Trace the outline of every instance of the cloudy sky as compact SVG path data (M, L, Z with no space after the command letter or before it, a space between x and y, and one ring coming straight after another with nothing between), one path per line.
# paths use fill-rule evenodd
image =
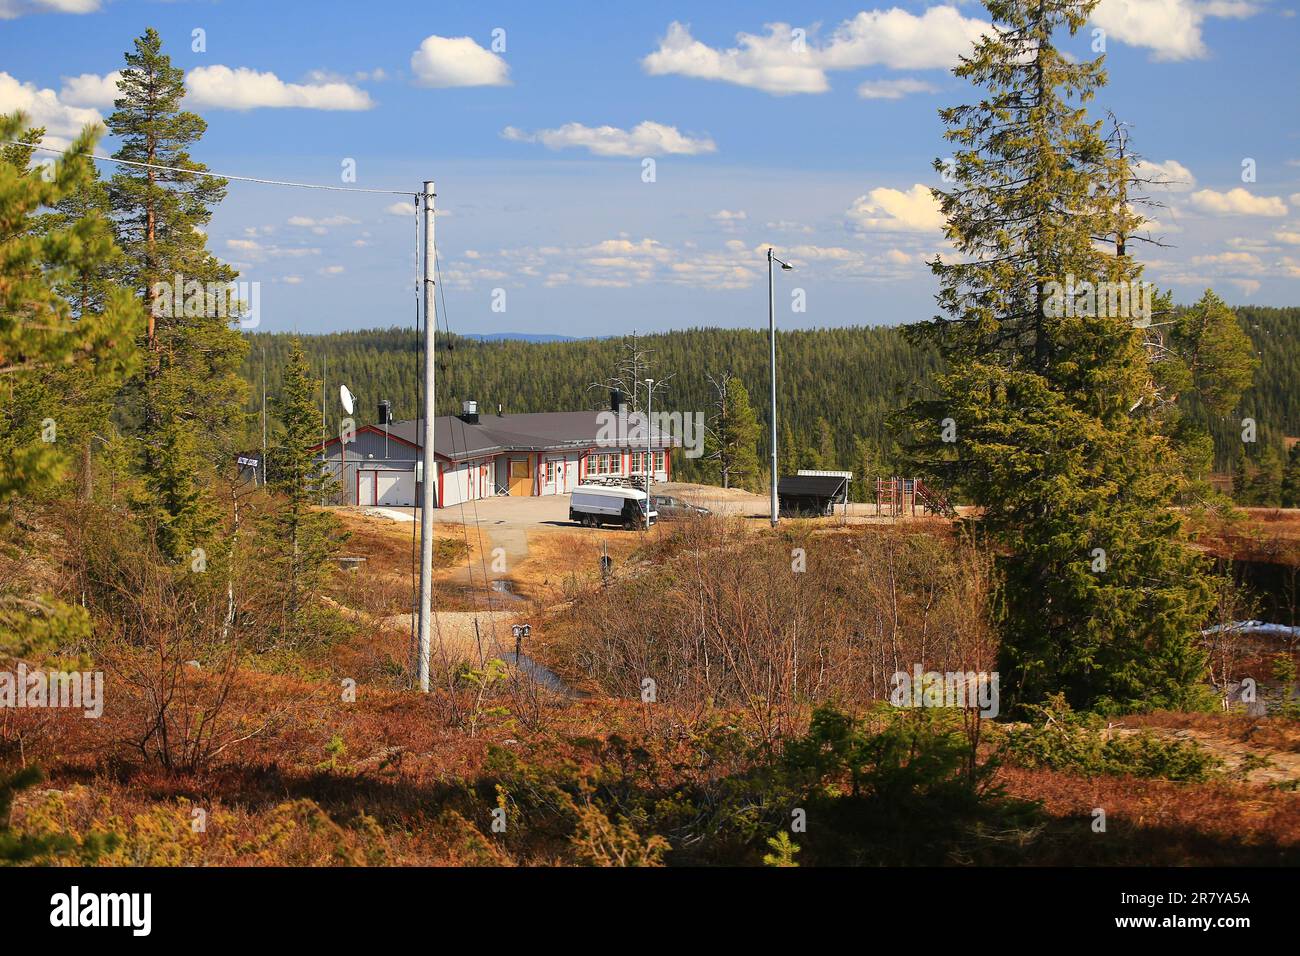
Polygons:
M0 0L0 110L24 109L58 143L112 110L114 73L135 36L153 25L175 64L187 70L188 104L209 122L194 157L223 173L339 185L351 169L358 187L415 191L431 177L439 190L438 243L450 326L460 332L517 331L583 335L707 325L766 326L766 245L797 267L778 280L781 325L895 324L931 315L935 283L924 262L944 246L929 186L940 185L931 163L947 154L936 109L968 100L972 91L948 72L987 21L980 4L740 3L525 3L333 2L148 2L144 0ZM1087 31L1061 43L1080 58L1104 41L1111 81L1097 103L1131 125L1134 145L1169 184L1154 232L1169 246L1143 250L1149 277L1186 302L1210 285L1233 302L1300 305L1300 28L1293 0L1102 0ZM211 247L262 287L262 326L306 332L410 324L414 308L414 207L410 199L233 183L210 229ZM798 289L807 311L791 308Z

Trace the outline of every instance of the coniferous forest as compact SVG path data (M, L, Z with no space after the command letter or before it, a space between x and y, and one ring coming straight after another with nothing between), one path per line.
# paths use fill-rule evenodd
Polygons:
M902 467L889 421L909 400L923 394L943 365L933 348L908 342L900 327L884 326L778 331L781 467L824 467L860 471L864 455L880 477ZM517 413L604 407L609 392L588 387L614 377L625 337L542 343L518 340L484 341L453 334L441 337L438 388L438 413L453 414L465 399L477 400L481 410ZM1183 398L1190 416L1213 434L1215 471L1229 471L1240 447L1241 418L1254 417L1260 429L1252 457L1285 459L1284 437L1300 435L1300 307L1233 307L1261 362L1234 413L1217 417L1207 414L1196 395ZM760 427L757 443L759 461L767 455L768 340L766 330L700 328L637 336L637 344L649 354L655 375L674 375L665 396L668 409L707 410L714 399L707 376L729 370L747 387ZM374 421L377 401L392 400L396 419L416 418L420 375L416 333L409 327L304 336L301 342L318 380L325 371L331 391L344 383L359 397L358 424ZM260 410L263 361L269 395L277 395L293 337L287 334L251 333L243 373L249 384L250 444ZM677 477L693 481L707 477L701 460L674 460ZM326 402L329 433L337 430L338 402ZM829 427L834 457L823 454L823 430Z

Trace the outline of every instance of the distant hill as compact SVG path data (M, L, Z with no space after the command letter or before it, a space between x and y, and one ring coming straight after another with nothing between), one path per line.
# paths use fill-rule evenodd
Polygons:
M485 342L510 340L537 343L564 342L576 341L578 337L558 335L516 332L499 332L495 333L467 333L463 337Z

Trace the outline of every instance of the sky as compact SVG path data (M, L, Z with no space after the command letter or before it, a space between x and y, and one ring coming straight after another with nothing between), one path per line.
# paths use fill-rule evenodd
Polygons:
M768 246L795 267L777 277L777 322L783 328L905 323L932 316L937 282L925 262L947 249L930 187L943 185L932 163L948 155L938 109L972 100L973 90L950 72L989 20L980 3L613 3L278 2L149 0L0 0L0 112L23 109L56 146L112 111L114 76L134 38L152 25L187 78L187 103L209 126L191 155L218 173L415 193L427 178L437 182L437 241L447 325L459 333L521 332L584 336L704 326L766 327ZM1149 279L1189 303L1211 286L1233 304L1300 305L1300 23L1293 0L1101 0L1087 29L1059 43L1079 59L1103 45L1110 81L1095 103L1129 125L1131 141L1163 185L1150 234L1165 244L1138 249ZM262 330L312 332L411 325L416 307L414 202L408 197L232 183L208 230L210 249L259 285Z

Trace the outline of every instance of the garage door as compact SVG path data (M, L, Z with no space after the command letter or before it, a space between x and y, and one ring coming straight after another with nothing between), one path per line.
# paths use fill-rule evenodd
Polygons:
M376 503L380 505L395 506L413 506L415 502L416 486L414 471L377 471Z

